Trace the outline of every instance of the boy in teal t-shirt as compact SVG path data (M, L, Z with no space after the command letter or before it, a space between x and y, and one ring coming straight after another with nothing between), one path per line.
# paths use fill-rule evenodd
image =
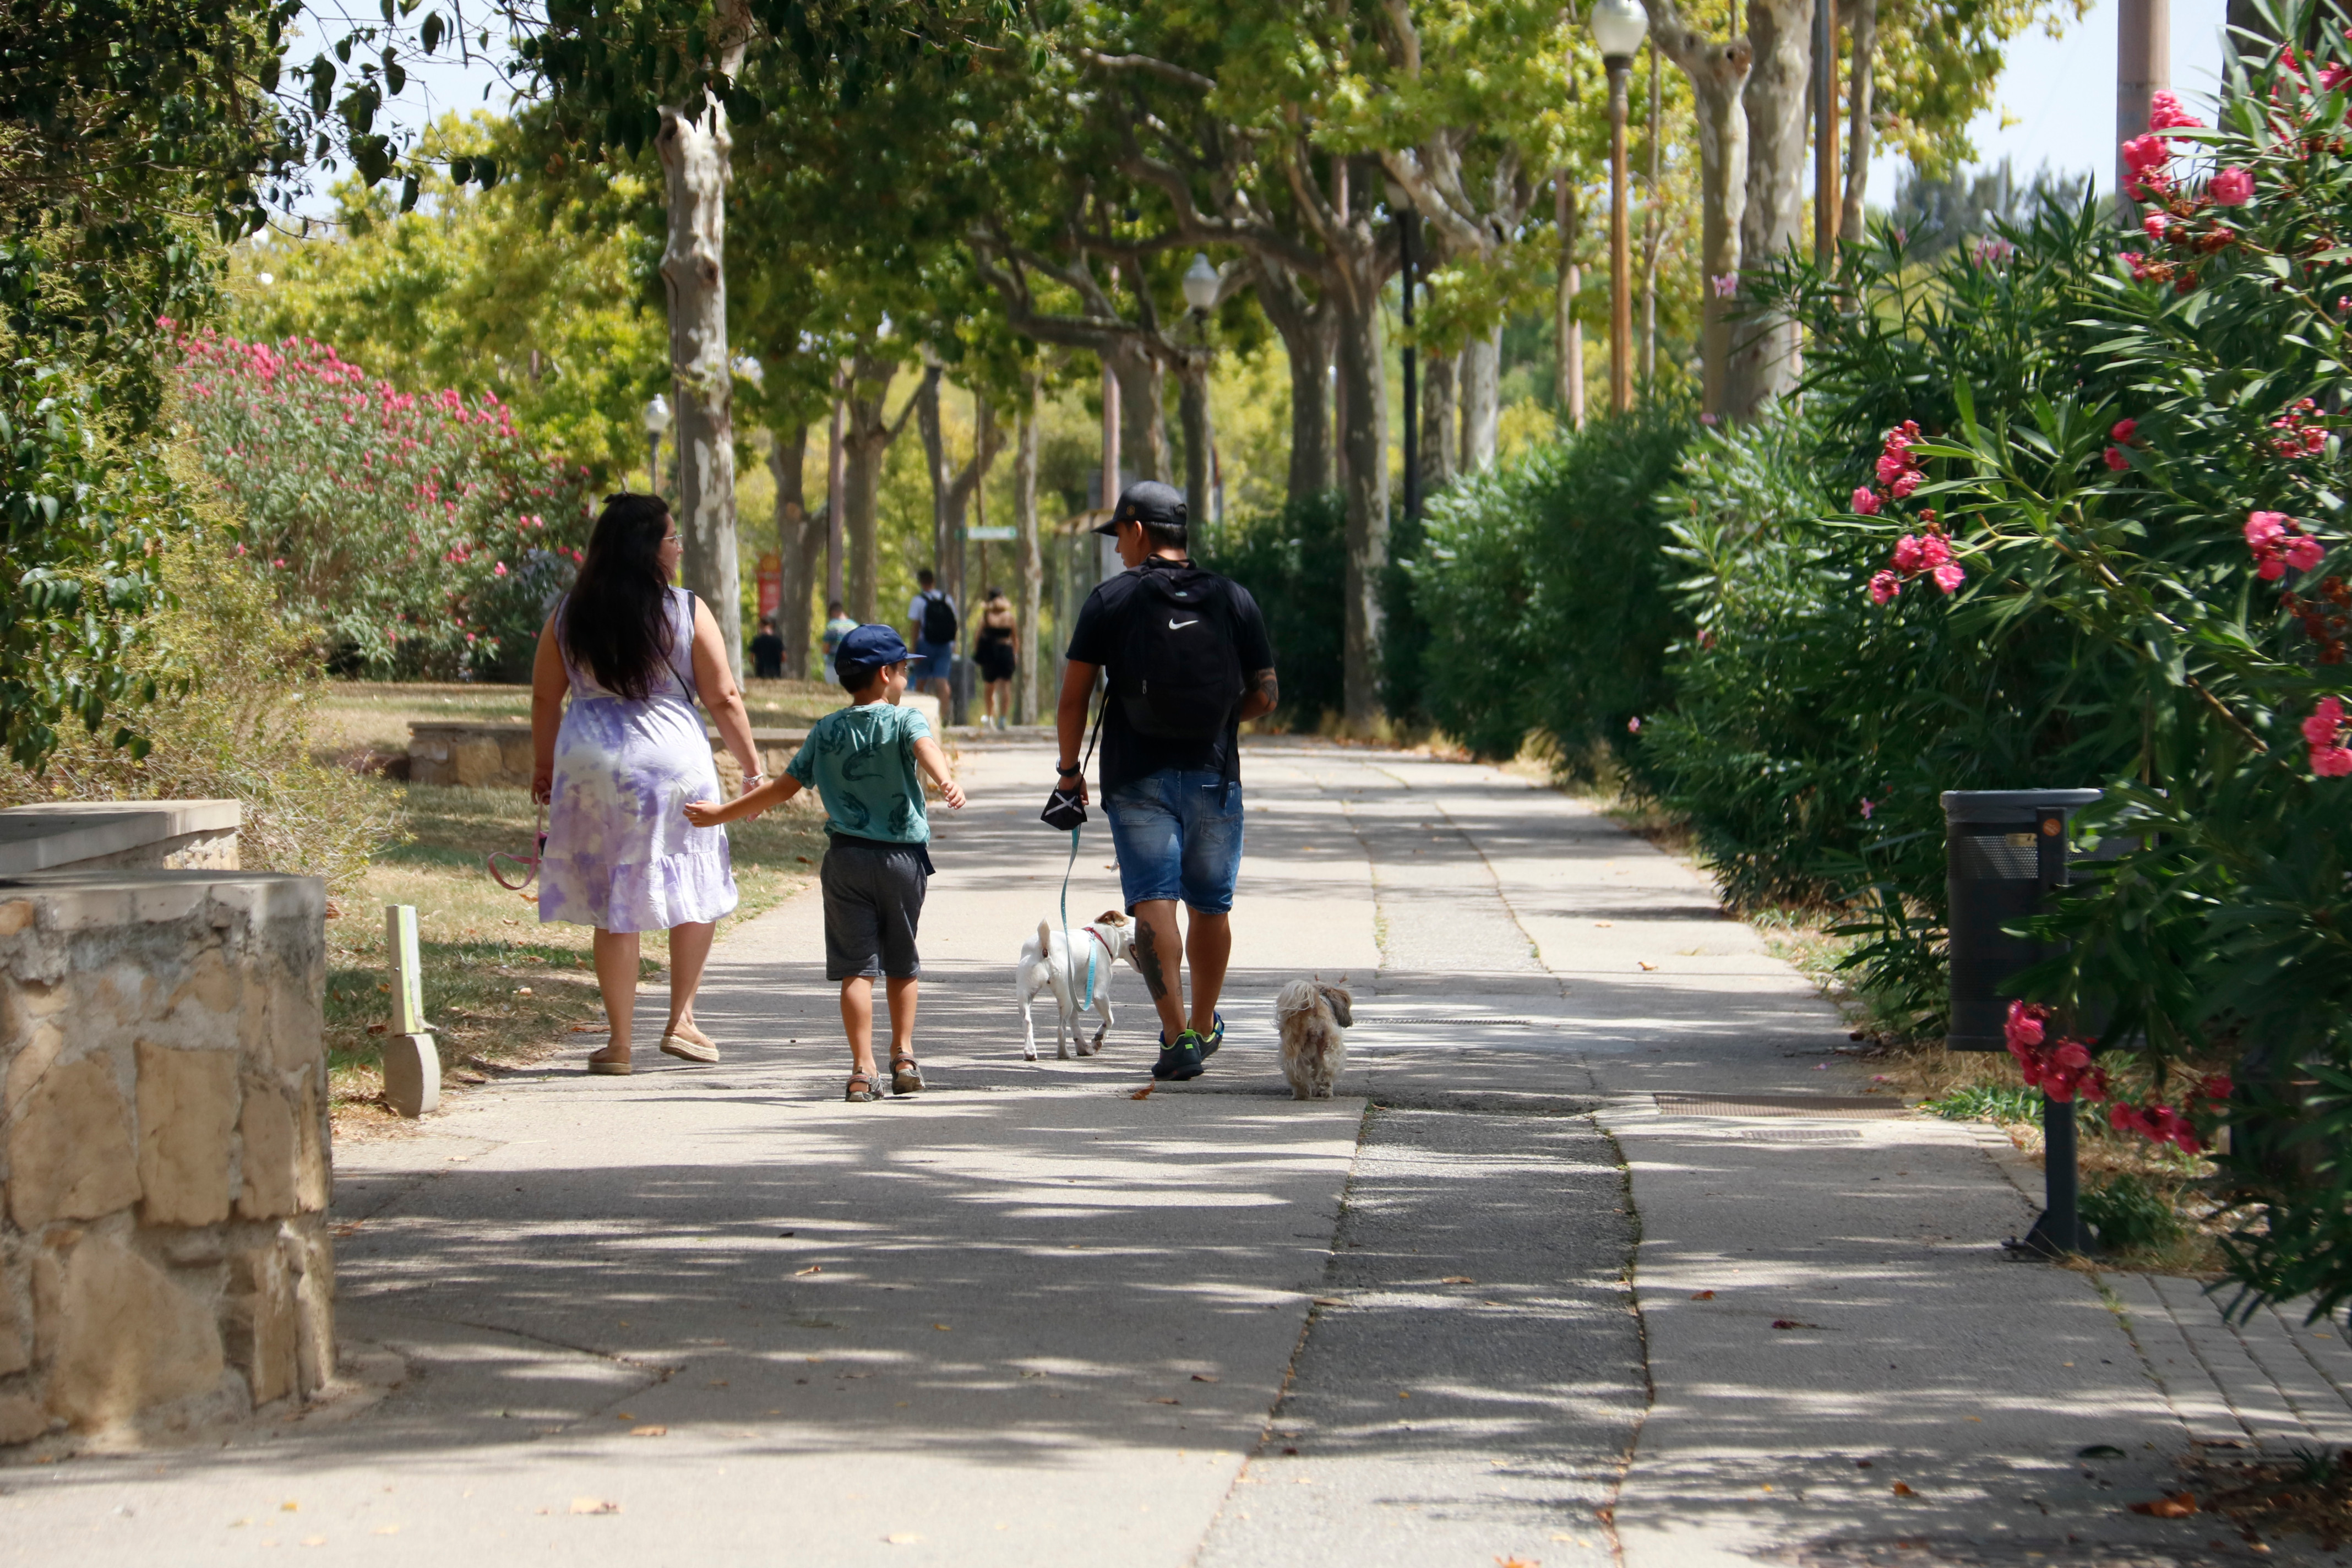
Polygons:
M853 1102L880 1100L872 1041L874 977L884 976L893 1036L891 1083L894 1094L918 1093L924 1086L911 1044L920 971L916 938L931 866L926 847L930 836L920 775L929 773L951 808L961 809L966 797L950 777L945 757L921 713L898 705L907 687L908 651L894 628L860 626L842 637L835 666L854 704L820 718L782 775L730 803L696 802L684 809L696 826L709 826L757 815L811 786L819 792L826 812L829 847L821 868L828 979L837 981L854 1067L845 1097Z

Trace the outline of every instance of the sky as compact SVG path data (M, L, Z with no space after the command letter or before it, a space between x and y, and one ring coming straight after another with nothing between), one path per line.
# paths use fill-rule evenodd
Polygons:
M1983 166L2009 158L2021 183L2046 166L2053 174L2095 174L2102 189L2111 184L2114 158L2114 92L2117 0L2097 0L2091 13L2054 41L2035 29L2015 40L1991 110L1970 128ZM488 68L447 60L409 63L411 86L389 110L389 118L404 126L418 126L446 111L506 108L504 89ZM2203 119L2210 112L2198 103L2218 88L2224 0L2171 0L2173 86ZM289 63L306 63L321 37L334 37L341 29L306 11L301 26L308 36L289 50ZM1874 201L1883 205L1895 192L1900 160L1883 157L1873 163L1870 189ZM323 182L299 210L311 216L332 211ZM317 8L325 17L338 16L341 8L331 2Z

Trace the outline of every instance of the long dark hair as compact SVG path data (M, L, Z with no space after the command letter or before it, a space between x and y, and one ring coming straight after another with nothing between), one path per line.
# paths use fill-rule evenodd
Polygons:
M669 528L670 512L659 496L624 493L609 497L596 521L575 584L563 609L560 627L561 646L572 666L588 670L607 692L639 701L649 696L656 669L671 657L673 631L668 610L667 582L658 557Z

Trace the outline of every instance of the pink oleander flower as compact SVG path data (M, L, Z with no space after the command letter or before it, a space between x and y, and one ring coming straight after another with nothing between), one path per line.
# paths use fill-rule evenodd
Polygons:
M1906 468L1896 475L1888 486L1890 494L1895 500L1906 499L1918 488L1924 477L1917 468Z
M2121 150L2126 164L2135 174L2144 178L2152 174L2160 174L2169 163L2173 153L2166 140L2159 134L2151 132L2123 142Z
M1907 575L1924 569L1927 564L1920 540L1916 535L1906 533L1900 538L1893 552L1890 563L1894 570Z
M1874 810L1874 804L1870 798L1863 797L1860 802L1860 813L1863 818L1866 820L1872 818Z
M2134 280L2146 280L2150 275L2150 269L2146 264L2146 257L2141 253L2133 251L2118 252L2118 258L2126 265Z
M2137 419L2126 417L2116 422L2111 429L2111 439L2119 445L2128 445L2133 441L2137 428Z
M1642 727L1642 721L1638 715L1629 718L1627 725L1628 733L1638 734Z
M1906 455L1898 451L1889 451L1877 458L1874 467L1875 476L1882 484L1891 484L1899 476L1911 470L1912 465Z
M2294 539L2285 546L2284 552L2285 563L2291 568L2298 572L2308 571L2317 566L2325 557L2325 549L2319 541L2307 536L2301 536Z
M1900 593L1900 580L1895 573L1890 570L1881 570L1873 575L1868 585L1868 591L1874 605L1884 606Z
M2230 167L2216 173L2208 183L2207 193L2220 205L2231 206L2242 205L2251 200L2254 187L2253 176L2250 171L2242 167Z
M2168 215L2161 212L2150 214L2143 219L2142 227L2151 240L2160 244L2166 242L2167 230L2171 221Z
M1737 296L1739 279L1738 274L1735 271L1709 277L1716 298L1727 299Z
M1879 496L1867 486L1856 487L1850 499L1851 510L1860 515L1874 516L1880 512L1882 504Z
M2047 1009L2020 1001L2011 1001L2003 1027L2005 1039L2012 1052L2022 1047L2039 1047L2045 1037L2044 1019L2047 1016Z
M1920 567L1932 569L1948 563L1952 560L1948 542L1943 535L1932 531L1919 539L1918 559Z
M2302 722L2300 730L2308 745L2315 748L2335 744L2346 723L2346 714L2342 700L2334 695L2320 699L2312 714Z
M2152 131L2203 128L2203 122L2184 110L2176 94L2168 89L2158 89L2151 97L2148 123Z
M2128 469L2129 463L2122 449L2118 447L2111 445L2105 449L2103 458L2105 465L2112 470L2120 472Z
M2284 513L2258 510L2250 514L2243 531L2248 544L2258 551L2273 545L2287 532L2287 519Z
M2310 763L2315 775L2322 777L2352 777L2352 747L2338 745L2326 748L2315 748L2310 754Z
M1931 576L1940 590L1947 595L1955 593L1965 577L1964 570L1956 563L1948 562L1934 568Z

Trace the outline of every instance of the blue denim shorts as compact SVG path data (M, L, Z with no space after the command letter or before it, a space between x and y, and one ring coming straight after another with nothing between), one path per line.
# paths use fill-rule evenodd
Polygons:
M912 647L913 661L909 672L910 685L950 679L955 647L952 642L934 643L919 639Z
M1207 914L1229 913L1243 851L1244 833L1243 793L1238 781L1227 784L1219 772L1166 769L1123 784L1105 796L1103 804L1116 847L1123 896L1130 913L1141 901L1179 899L1191 909Z

